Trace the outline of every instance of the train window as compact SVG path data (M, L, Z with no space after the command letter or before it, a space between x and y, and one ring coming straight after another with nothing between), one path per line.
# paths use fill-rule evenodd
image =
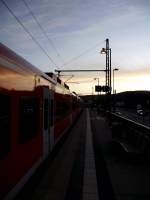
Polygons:
M45 99L44 102L44 129L47 130L48 128L48 118L49 114L48 105L48 99Z
M0 158L2 158L9 152L10 148L10 112L11 114L10 109L10 96L6 95L0 94Z
M19 134L20 132L19 139L19 143L25 143L27 142L36 136L38 132L38 99L35 97L21 97L20 102L20 121Z

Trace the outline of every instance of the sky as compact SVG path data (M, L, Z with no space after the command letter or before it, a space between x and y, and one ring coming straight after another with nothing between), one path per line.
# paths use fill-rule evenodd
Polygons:
M150 58L149 54L150 38L150 0L73 0L0 0L0 42L13 50L42 71L47 72L57 69L105 69L105 56L100 54L100 50L104 47L106 38L109 38L110 47L112 50L112 68L118 68L119 70L115 72L115 88L117 92L133 90L150 90ZM70 87L73 90L80 94L91 94L94 88L98 83L99 78L99 85L105 85L105 75L103 72L93 73L88 73L62 74L62 78Z

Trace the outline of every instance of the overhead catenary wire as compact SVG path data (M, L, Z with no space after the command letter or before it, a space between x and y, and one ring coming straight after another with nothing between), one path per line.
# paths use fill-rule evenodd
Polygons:
M46 51L41 45L34 37L24 25L21 21L14 13L8 5L4 0L0 0L3 4L8 10L11 14L16 20L24 30L31 38L43 52L48 58L51 62L52 63L54 64L57 69L58 67L54 61L48 54Z
M51 46L54 50L55 51L57 56L60 58L61 62L64 62L61 56L53 42L48 36L46 32L40 23L36 16L33 12L28 4L25 0L22 0L22 1L28 10L35 21L39 27L44 36L46 37Z
M91 83L95 81L91 80L86 80L82 81L78 80L76 81L70 82L72 81L68 82L67 80L67 83L77 83L78 84L83 83L87 83L91 82ZM66 81L65 80L65 82L66 82Z
M88 53L96 47L100 45L100 44L104 42L105 41L101 41L101 42L96 43L94 46L86 50L77 56L74 57L65 63L64 63L62 67L63 67L77 60L81 57Z
M54 61L49 55L46 51L41 45L34 37L30 32L24 25L21 21L14 13L10 8L7 3L3 0L0 0L12 15L16 20L22 27L25 31L38 46L48 58L51 62L52 63L54 64L57 69L59 68L57 64ZM68 61L63 64L62 67L63 67L69 64L83 56L88 53L96 47L100 45L100 43L98 43L91 48L86 50L82 53L79 55L74 57ZM35 20L36 18L32 11L31 11L34 17ZM39 22L36 19L37 23ZM40 25L39 23L40 27L42 27L41 25ZM41 29L45 30L43 28ZM25 2L24 0L22 1Z

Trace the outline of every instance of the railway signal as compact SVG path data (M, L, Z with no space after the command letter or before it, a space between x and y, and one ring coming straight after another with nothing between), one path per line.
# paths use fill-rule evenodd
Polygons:
M109 86L104 86L96 85L95 87L95 91L98 92L109 92L111 90Z

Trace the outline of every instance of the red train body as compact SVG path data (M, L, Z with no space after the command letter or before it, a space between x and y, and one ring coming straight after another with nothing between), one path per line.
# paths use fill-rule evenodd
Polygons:
M80 103L80 98L75 94L70 92L69 88L56 77L51 77L36 68L2 44L0 44L0 199L11 199L15 196L42 162L47 158L57 142L58 142L64 133L71 125L81 110Z

